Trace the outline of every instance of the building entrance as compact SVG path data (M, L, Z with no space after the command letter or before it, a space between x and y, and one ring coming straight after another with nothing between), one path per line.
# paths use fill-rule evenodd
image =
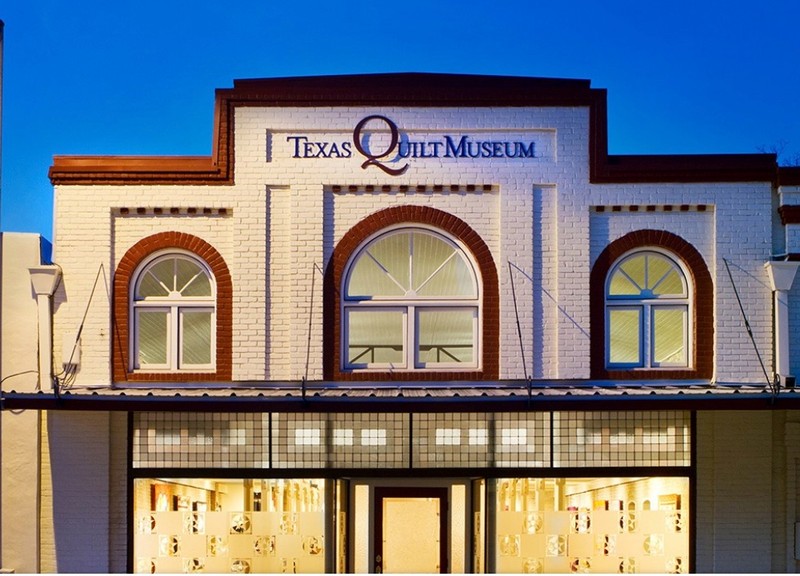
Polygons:
M374 531L374 572L409 573L440 573L448 571L447 548L448 488L390 488L376 488L374 495L375 522Z

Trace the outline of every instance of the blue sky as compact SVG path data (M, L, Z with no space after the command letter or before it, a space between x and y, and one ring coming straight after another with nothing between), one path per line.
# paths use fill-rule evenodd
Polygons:
M400 0L390 3L350 0L341 2L265 0L215 2L180 0L123 2L84 0L7 0L0 5L0 17L5 23L2 138L2 196L0 230L40 233L52 239L52 188L46 175L54 154L154 155L211 154L214 89L232 86L232 79L305 75L389 72L434 72L584 78L609 92L609 147L611 154L748 153L783 146L785 159L800 155L800 4L799 0L729 1L694 0L648 1Z

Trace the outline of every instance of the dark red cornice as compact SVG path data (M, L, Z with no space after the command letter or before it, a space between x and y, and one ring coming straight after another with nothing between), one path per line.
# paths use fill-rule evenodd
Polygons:
M718 155L614 155L603 158L599 156L594 159L597 169L592 179L592 183L615 183L634 182L645 183L668 182L684 183L697 182L775 182L777 178L777 167L774 154L727 154Z
M783 205L778 208L778 212L781 218L782 225L793 224L800 224L800 205Z
M209 157L140 157L56 156L49 172L53 185L95 184L112 185L139 184L233 184L233 158L230 147L233 140L233 111L238 107L387 106L430 107L534 107L547 106L588 107L590 111L590 182L596 183L709 182L779 182L788 185L800 183L800 169L777 168L775 154L719 155L608 155L606 90L591 88L589 80L422 73L375 74L236 80L233 88L216 90L213 150Z
M800 186L800 166L793 166L791 167L781 167L778 171L778 183L783 186Z

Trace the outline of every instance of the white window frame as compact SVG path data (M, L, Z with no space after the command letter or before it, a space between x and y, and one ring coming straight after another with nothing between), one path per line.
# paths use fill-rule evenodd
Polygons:
M188 251L171 249L159 251L151 255L140 264L132 277L129 295L129 316L132 321L131 335L129 339L129 347L131 370L146 373L161 372L170 373L193 372L214 372L216 368L216 337L217 329L216 320L217 294L215 278L209 266L200 258ZM137 300L138 287L145 273L153 266L162 261L173 258L182 258L190 261L199 266L209 280L211 295L203 297L190 297L169 295L164 297L153 297ZM165 311L167 316L166 364L140 364L139 359L140 326L139 313L146 311ZM184 362L182 341L184 312L210 312L210 362L202 364L188 364Z
M341 369L350 372L372 371L376 372L395 371L411 372L452 371L474 371L480 369L482 354L482 302L483 288L477 264L464 244L437 228L420 224L387 227L368 237L354 251L345 268L341 289L341 330ZM389 235L416 232L427 233L444 241L462 254L472 273L475 297L447 296L428 299L416 296L378 296L373 299L348 296L348 288L351 272L362 254L368 257L363 251L372 243ZM348 317L351 312L365 310L397 310L403 312L403 349L401 362L391 363L349 362L349 348ZM471 362L422 362L419 357L419 312L436 310L469 310L473 313L472 328L473 358Z
M604 287L605 325L605 364L607 369L637 370L692 369L693 349L693 335L690 327L693 316L695 291L691 281L691 275L682 260L673 253L656 247L642 247L627 252L615 261L609 270ZM685 296L665 296L643 297L639 295L609 295L611 280L619 267L628 259L645 254L656 254L670 260L682 277ZM686 361L674 363L655 362L655 311L665 309L679 309L684 310L683 338ZM640 361L636 363L611 362L611 310L637 309L640 313L639 330L639 353Z

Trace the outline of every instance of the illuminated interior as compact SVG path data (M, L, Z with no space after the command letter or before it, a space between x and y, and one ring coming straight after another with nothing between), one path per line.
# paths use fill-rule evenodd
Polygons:
M238 573L262 572L275 573L325 573L325 481L314 479L172 479L138 479L134 481L134 568L138 573L184 573L189 572Z
M383 498L383 550L373 550L373 501L369 484L356 482L351 493L345 482L316 479L249 479L149 478L134 480L134 568L139 573L211 572L218 573L316 573L348 571L348 554L354 564L349 569L358 573L374 571L372 554L381 554L382 568L393 572L490 571L506 573L687 573L690 559L689 478L676 476L632 477L591 478L505 478L473 481L471 498L467 496L468 485L454 482L441 502L410 492L408 496ZM326 487L334 490L331 513L335 514L335 534L327 533ZM440 505L447 506L446 534L438 529ZM439 541L447 544L447 565L439 564ZM336 552L325 550L337 541ZM419 552L409 556L409 547Z
M618 478L505 478L496 480L497 533L496 550L497 573L568 573L572 572L627 573L686 573L689 568L689 479L684 477L622 477Z

